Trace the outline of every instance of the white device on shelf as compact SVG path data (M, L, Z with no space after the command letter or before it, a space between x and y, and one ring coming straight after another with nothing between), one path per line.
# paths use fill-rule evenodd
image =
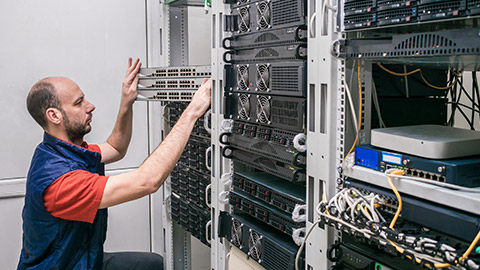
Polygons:
M432 159L442 159L462 157L476 155L480 155L480 132L469 130L451 127L436 125L418 125L414 126L408 126L376 129L372 129L371 136L371 144L377 147Z

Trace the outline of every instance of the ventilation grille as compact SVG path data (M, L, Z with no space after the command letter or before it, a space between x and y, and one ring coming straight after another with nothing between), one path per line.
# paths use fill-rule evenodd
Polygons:
M257 105L257 119L259 123L267 124L271 124L270 118L270 114L271 110L270 105L270 98L266 96L258 96Z
M290 259L290 254L287 253L271 244L270 241L264 241L264 265L269 269L283 270L287 270L289 269Z
M238 90L242 90L244 91L249 89L249 71L248 73L249 66L247 65L238 65L237 68L237 83Z
M264 152L270 153L276 156L278 155L277 151L269 144L265 142L260 142L253 144L251 147L254 149L262 150ZM258 150L257 152L259 152Z
M243 224L237 220L233 219L232 221L231 234L231 240L234 245L238 247L242 246L243 245L242 240L243 234L242 232Z
M272 89L276 89L284 91L288 91L297 92L299 87L298 83L299 79L299 71L297 66L291 66L275 67L275 66L271 68L271 81Z
M238 97L238 117L243 120L249 120L250 118L250 102L249 95L245 94L239 94Z
M258 234L258 233L254 231L250 231L249 238L249 250L248 254L254 259L258 261L262 259L262 236Z
M436 3L423 5L419 7L419 14L421 15L425 15L436 14L434 13L440 14L443 12L450 12L458 10L465 10L465 1L447 1L449 2Z
M359 1L349 2L345 3L344 9L345 11L345 15L355 14L359 14L364 12L368 12L372 11L373 8L374 10L375 5L373 0L362 0L364 1Z
M392 20L398 18L403 18L411 16L416 16L416 9L414 8L408 8L404 9L397 9L393 10L383 11L378 12L377 17L378 20Z
M299 2L301 1L295 0L278 0L272 2L272 25L279 25L283 24L300 22L301 18L299 15L302 14L299 12L300 8Z
M237 4L239 5L242 4L247 3L251 0L238 0Z
M423 49L444 48L452 48L457 46L457 44L451 40L439 35L431 34L421 34L409 38L394 47L395 50L416 49Z
M476 8L480 8L480 0L469 0L468 3L468 7L469 9Z
M256 86L259 91L268 91L270 87L270 82L269 65L267 64L262 64L257 66L256 71Z
M266 48L257 53L255 57L258 58L263 58L278 57L279 55L278 51L275 50L270 48Z
M257 24L260 30L261 29L267 29L271 27L271 10L269 5L268 2L262 2L257 5Z
M238 22L239 32L241 32L241 33L250 31L250 13L249 6L245 7L243 7L238 9Z
M299 102L285 101L274 100L270 103L272 104L271 113L272 117L271 118L271 122L291 126L298 126L298 122L300 117L299 114Z
M254 40L254 43L260 43L270 41L274 41L279 40L279 37L272 33L264 33L260 35Z

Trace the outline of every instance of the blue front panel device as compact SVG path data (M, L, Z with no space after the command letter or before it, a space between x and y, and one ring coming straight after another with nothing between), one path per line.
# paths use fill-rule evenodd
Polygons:
M365 148L356 147L356 153L355 164L361 166L369 168L376 170L379 170L379 158L380 152L376 150Z

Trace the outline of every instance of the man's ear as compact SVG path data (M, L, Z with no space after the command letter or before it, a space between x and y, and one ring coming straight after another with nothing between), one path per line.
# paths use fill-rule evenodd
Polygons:
M48 108L46 111L46 117L48 121L54 125L59 125L63 120L63 116L60 110L59 110L55 108Z

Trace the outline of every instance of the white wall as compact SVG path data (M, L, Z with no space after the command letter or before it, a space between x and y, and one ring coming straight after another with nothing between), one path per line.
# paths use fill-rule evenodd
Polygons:
M3 128L0 137L0 182L12 179L24 180L34 148L42 139L42 130L29 116L25 106L25 99L30 87L41 78L48 76L66 76L76 81L85 93L87 98L98 107L94 113L93 130L86 138L89 143L103 142L112 130L118 109L122 81L128 57L140 57L146 63L146 44L145 5L144 1L86 0L82 1L60 0L0 0L0 109L0 122ZM20 216L24 198L1 199L8 191L0 185L0 216L1 224L0 259L3 269L14 269L17 263L21 240ZM138 166L147 156L148 148L147 121L146 117L147 107L146 103L137 103L134 107L135 114L133 138L128 155L123 161L110 165L107 169L129 168ZM148 219L148 208L143 201L139 201L112 209L109 234L109 238L120 240L125 228L129 228L128 221ZM149 249L149 243L144 241L149 232L142 229L141 236L135 235L131 236L125 241L114 241L109 245L112 249L135 250ZM134 204L135 210L123 211L122 208L131 209Z

